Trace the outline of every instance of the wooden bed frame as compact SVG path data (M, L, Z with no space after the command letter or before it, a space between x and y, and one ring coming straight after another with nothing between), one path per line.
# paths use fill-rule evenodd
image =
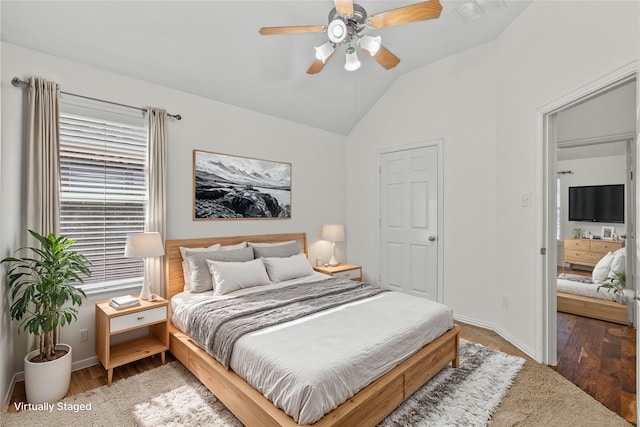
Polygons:
M332 426L375 426L414 392L450 363L457 368L459 363L459 339L461 328L456 324L452 329L425 346L409 358L381 377L312 425L321 427ZM170 351L188 369L244 424L251 426L299 426L296 422L231 370L227 370L211 356L190 340L188 336L170 323ZM307 254L306 234L302 233L279 234L171 240L165 242L167 278L166 298L170 300L175 294L183 291L182 261L179 247L205 247L217 243L228 245L245 241L258 242L277 242L298 240Z
M627 305L617 303L612 301L589 297L571 294L557 291L557 311L621 324L628 325Z

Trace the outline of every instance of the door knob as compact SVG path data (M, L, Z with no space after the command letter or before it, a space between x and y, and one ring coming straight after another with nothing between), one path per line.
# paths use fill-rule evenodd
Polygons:
M428 239L430 242L434 242L436 240L436 236L432 236L434 235L430 236L429 235Z

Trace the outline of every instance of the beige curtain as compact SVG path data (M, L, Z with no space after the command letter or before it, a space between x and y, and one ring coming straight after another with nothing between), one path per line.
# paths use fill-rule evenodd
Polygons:
M148 188L148 202L145 229L148 232L159 232L164 243L166 236L166 172L167 168L166 143L166 125L167 113L163 110L149 107L146 111L146 123L148 138L147 178ZM145 275L151 286L151 292L165 297L165 276L164 257L148 258L145 269Z
M60 89L58 84L38 78L30 78L28 91L27 160L26 227L41 234L55 233L59 234L59 110ZM29 237L28 245L33 245L37 242Z
M28 90L26 182L26 228L44 235L51 233L59 234L59 110L60 88L57 83L38 78L30 78ZM37 348L37 338L33 335L29 335L27 346L28 351ZM27 246L39 247L40 243L26 233ZM54 344L59 341L60 328L54 332Z

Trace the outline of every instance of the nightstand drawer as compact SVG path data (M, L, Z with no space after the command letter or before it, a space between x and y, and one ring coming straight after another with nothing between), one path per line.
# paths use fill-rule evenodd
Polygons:
M337 272L333 273L333 276L338 277L340 277L351 280L361 280L362 272L361 273L361 268L357 268L355 269Z
M155 308L141 311L120 316L112 317L110 321L110 333L113 333L133 328L141 327L147 325L161 321L166 320L166 316L167 310L165 306Z

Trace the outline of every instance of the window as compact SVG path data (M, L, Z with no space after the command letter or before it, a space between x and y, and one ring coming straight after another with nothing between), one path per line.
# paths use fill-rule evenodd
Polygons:
M126 234L144 231L145 209L147 198L145 175L147 144L146 132L142 118L131 123L123 123L75 114L60 112L60 233L78 242L73 248L82 252L92 263L92 276L85 279L84 290L138 284L143 280L143 260L123 258Z

